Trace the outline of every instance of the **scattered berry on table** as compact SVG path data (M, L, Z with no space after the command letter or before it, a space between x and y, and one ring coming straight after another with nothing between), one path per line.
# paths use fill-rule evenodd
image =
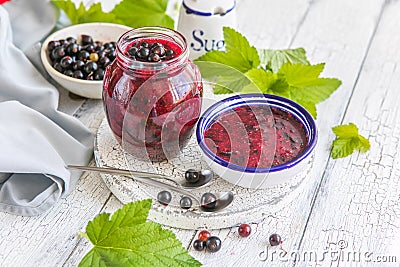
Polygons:
M159 192L157 196L157 200L162 204L164 205L168 205L171 201L172 197L171 193L168 191L164 190L164 191Z
M282 237L278 234L272 234L269 238L269 242L271 246L277 246L281 244L282 243L281 238Z
M197 251L203 251L205 247L205 242L201 240L198 239L194 241L193 244L193 248Z
M206 240L205 244L207 251L212 252L216 252L220 250L221 246L221 240L219 238L215 236L211 236Z
M241 224L238 229L238 234L242 237L248 237L251 233L251 226L247 224Z
M187 182L192 183L196 183L199 179L199 175L198 171L197 171L193 169L190 169L185 172L185 178Z
M192 199L189 197L185 196L183 197L182 197L180 201L180 205L182 209L190 209L192 205Z
M211 238L211 234L210 232L206 230L201 230L203 231L200 231L198 235L198 239L203 241L205 242L210 236Z
M215 208L217 201L217 199L215 195L211 193L204 193L201 198L200 203L201 201L201 206L205 209L211 209Z

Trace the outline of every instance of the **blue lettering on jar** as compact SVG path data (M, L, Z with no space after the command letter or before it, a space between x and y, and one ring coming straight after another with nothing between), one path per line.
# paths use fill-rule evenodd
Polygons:
M190 44L191 48L195 51L199 51L204 50L207 52L215 50L222 50L226 47L225 46L224 40L217 40L219 41L212 39L213 40L203 39L202 36L204 35L204 31L200 30L193 30L192 33L193 40L195 41Z

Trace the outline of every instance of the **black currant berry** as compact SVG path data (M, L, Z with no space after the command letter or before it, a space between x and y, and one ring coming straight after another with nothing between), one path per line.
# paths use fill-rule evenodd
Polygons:
M180 205L182 209L190 209L192 205L192 199L186 196L185 196L183 197L182 197L180 201Z
M269 242L271 246L276 246L280 245L282 241L281 240L281 236L278 234L272 234L269 238Z
M130 49L129 47L128 53L130 56L135 57L137 52L139 49L136 47L131 47Z
M85 61L89 58L90 54L89 52L85 50L82 50L78 53L77 58L79 60Z
M151 53L148 58L148 61L152 62L156 62L160 61L160 56L158 54L152 53Z
M84 72L88 74L97 70L98 66L95 62L89 61L83 66L83 68Z
M72 65L73 61L72 57L68 56L64 56L60 61L60 64L62 68L67 69L71 68L71 63Z
M73 71L71 70L67 70L62 73L65 75L71 77L73 77Z
M84 78L84 76L82 72L83 71L77 70L73 72L73 76L72 76L73 78L82 79Z
M59 46L60 46L60 42L56 41L51 41L49 42L47 47L48 51L51 51L55 48Z
M66 55L65 50L63 46L58 46L58 48L57 46L54 50L53 49L51 54L53 59L56 60L57 60L65 56Z
M116 56L116 52L115 49L113 49L109 50L106 54L106 56L110 58L110 60L114 60Z
M165 56L168 58L170 58L174 55L174 51L172 50L166 50L165 52Z
M152 49L156 47L163 46L163 45L157 42L154 42L151 46Z
M112 49L115 47L110 43L105 43L104 46L105 49Z
M59 72L63 73L64 70L60 64L60 63L57 62L53 64L53 68Z
M143 42L139 45L144 48L149 48L149 46L150 46L148 42Z
M185 172L185 178L187 182L191 183L195 183L199 181L199 175L198 171L197 171L193 169L190 169Z
M211 236L206 240L205 244L207 251L212 252L216 252L220 250L221 246L221 240L219 238L215 236Z
M75 38L73 37L67 37L66 40L68 43L76 43L77 42Z
M204 242L201 240L198 239L194 241L193 244L193 248L197 251L203 251L205 247L205 242Z
M104 70L100 68L96 70L93 75L94 80L103 80L104 76Z
M149 55L149 50L150 49L146 48L143 47L139 49L137 53L137 56L142 59L147 59Z
M92 37L88 35L83 34L81 35L81 39L82 45L94 44L93 43L93 41Z
M66 53L69 55L73 55L77 54L80 50L81 48L78 44L74 43L69 43L66 47Z
M211 193L204 193L201 198L201 205L203 209L207 210L211 210L215 208L217 201L217 199L215 195Z
M103 46L102 42L98 41L95 41L93 45L94 45L96 51L104 50L104 46Z
M98 63L99 64L102 66L103 66L103 68L107 67L111 62L109 58L105 56L104 57L100 57Z
M165 54L165 50L163 46L161 45L159 46L153 47L151 51L153 52L151 53L154 53L160 56L161 57L163 57Z
M89 53L93 53L96 52L95 48L93 44L88 44L84 46L83 45L82 49L88 51Z
M80 60L76 60L78 61L73 62L71 66L73 71L78 70L82 70L83 66L85 65L84 61Z
M168 205L171 201L172 197L171 193L168 191L164 191L166 190L159 192L157 196L157 200L162 204L164 205Z

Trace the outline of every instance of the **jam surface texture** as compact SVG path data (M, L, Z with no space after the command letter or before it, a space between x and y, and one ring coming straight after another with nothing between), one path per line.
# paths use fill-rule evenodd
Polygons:
M303 125L291 114L281 109L264 105L244 105L232 109L221 114L210 126L205 132L204 136L206 146L216 155L226 161L242 166L257 168L268 168L272 166L278 166L288 162L296 158L303 152L307 145L307 135Z

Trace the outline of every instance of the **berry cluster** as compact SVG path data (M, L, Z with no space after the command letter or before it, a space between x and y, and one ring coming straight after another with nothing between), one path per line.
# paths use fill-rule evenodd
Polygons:
M132 45L127 51L129 56L134 60L145 62L158 62L171 59L175 55L174 50L170 49L162 44L158 42L142 41L144 42L137 42Z
M205 249L209 252L213 253L219 251L221 247L222 242L221 241L217 236L211 236L210 232L206 230L204 230L198 233L198 239L193 242L193 248L198 251L202 251Z
M103 80L105 68L116 58L116 42L111 42L105 43L98 41L94 41L92 37L88 35L82 34L80 43L73 37L69 37L65 39L49 41L47 49L53 68L59 72L70 77L87 80Z
M188 183L194 183L198 182L201 176L208 176L213 175L211 171L207 170L197 171L193 169L190 169L185 172L185 178ZM211 209L215 207L217 200L216 196L211 193L205 193L201 198L201 205L206 209ZM166 206L170 203L172 199L172 195L169 191L165 190L159 192L157 196L157 200L162 204ZM183 209L190 209L192 206L192 199L187 196L183 196L180 201L180 207Z
M198 239L194 240L193 244L193 248L197 251L202 251L205 249L210 252L216 252L220 250L222 242L221 242L220 238L216 237L217 236L212 236L210 232L206 230L201 230L198 235ZM269 236L269 242L271 246L280 246L280 248L286 255L287 251L282 248L282 243L281 236L275 233ZM242 237L248 237L251 232L251 226L248 224L241 224L238 229L238 234Z

